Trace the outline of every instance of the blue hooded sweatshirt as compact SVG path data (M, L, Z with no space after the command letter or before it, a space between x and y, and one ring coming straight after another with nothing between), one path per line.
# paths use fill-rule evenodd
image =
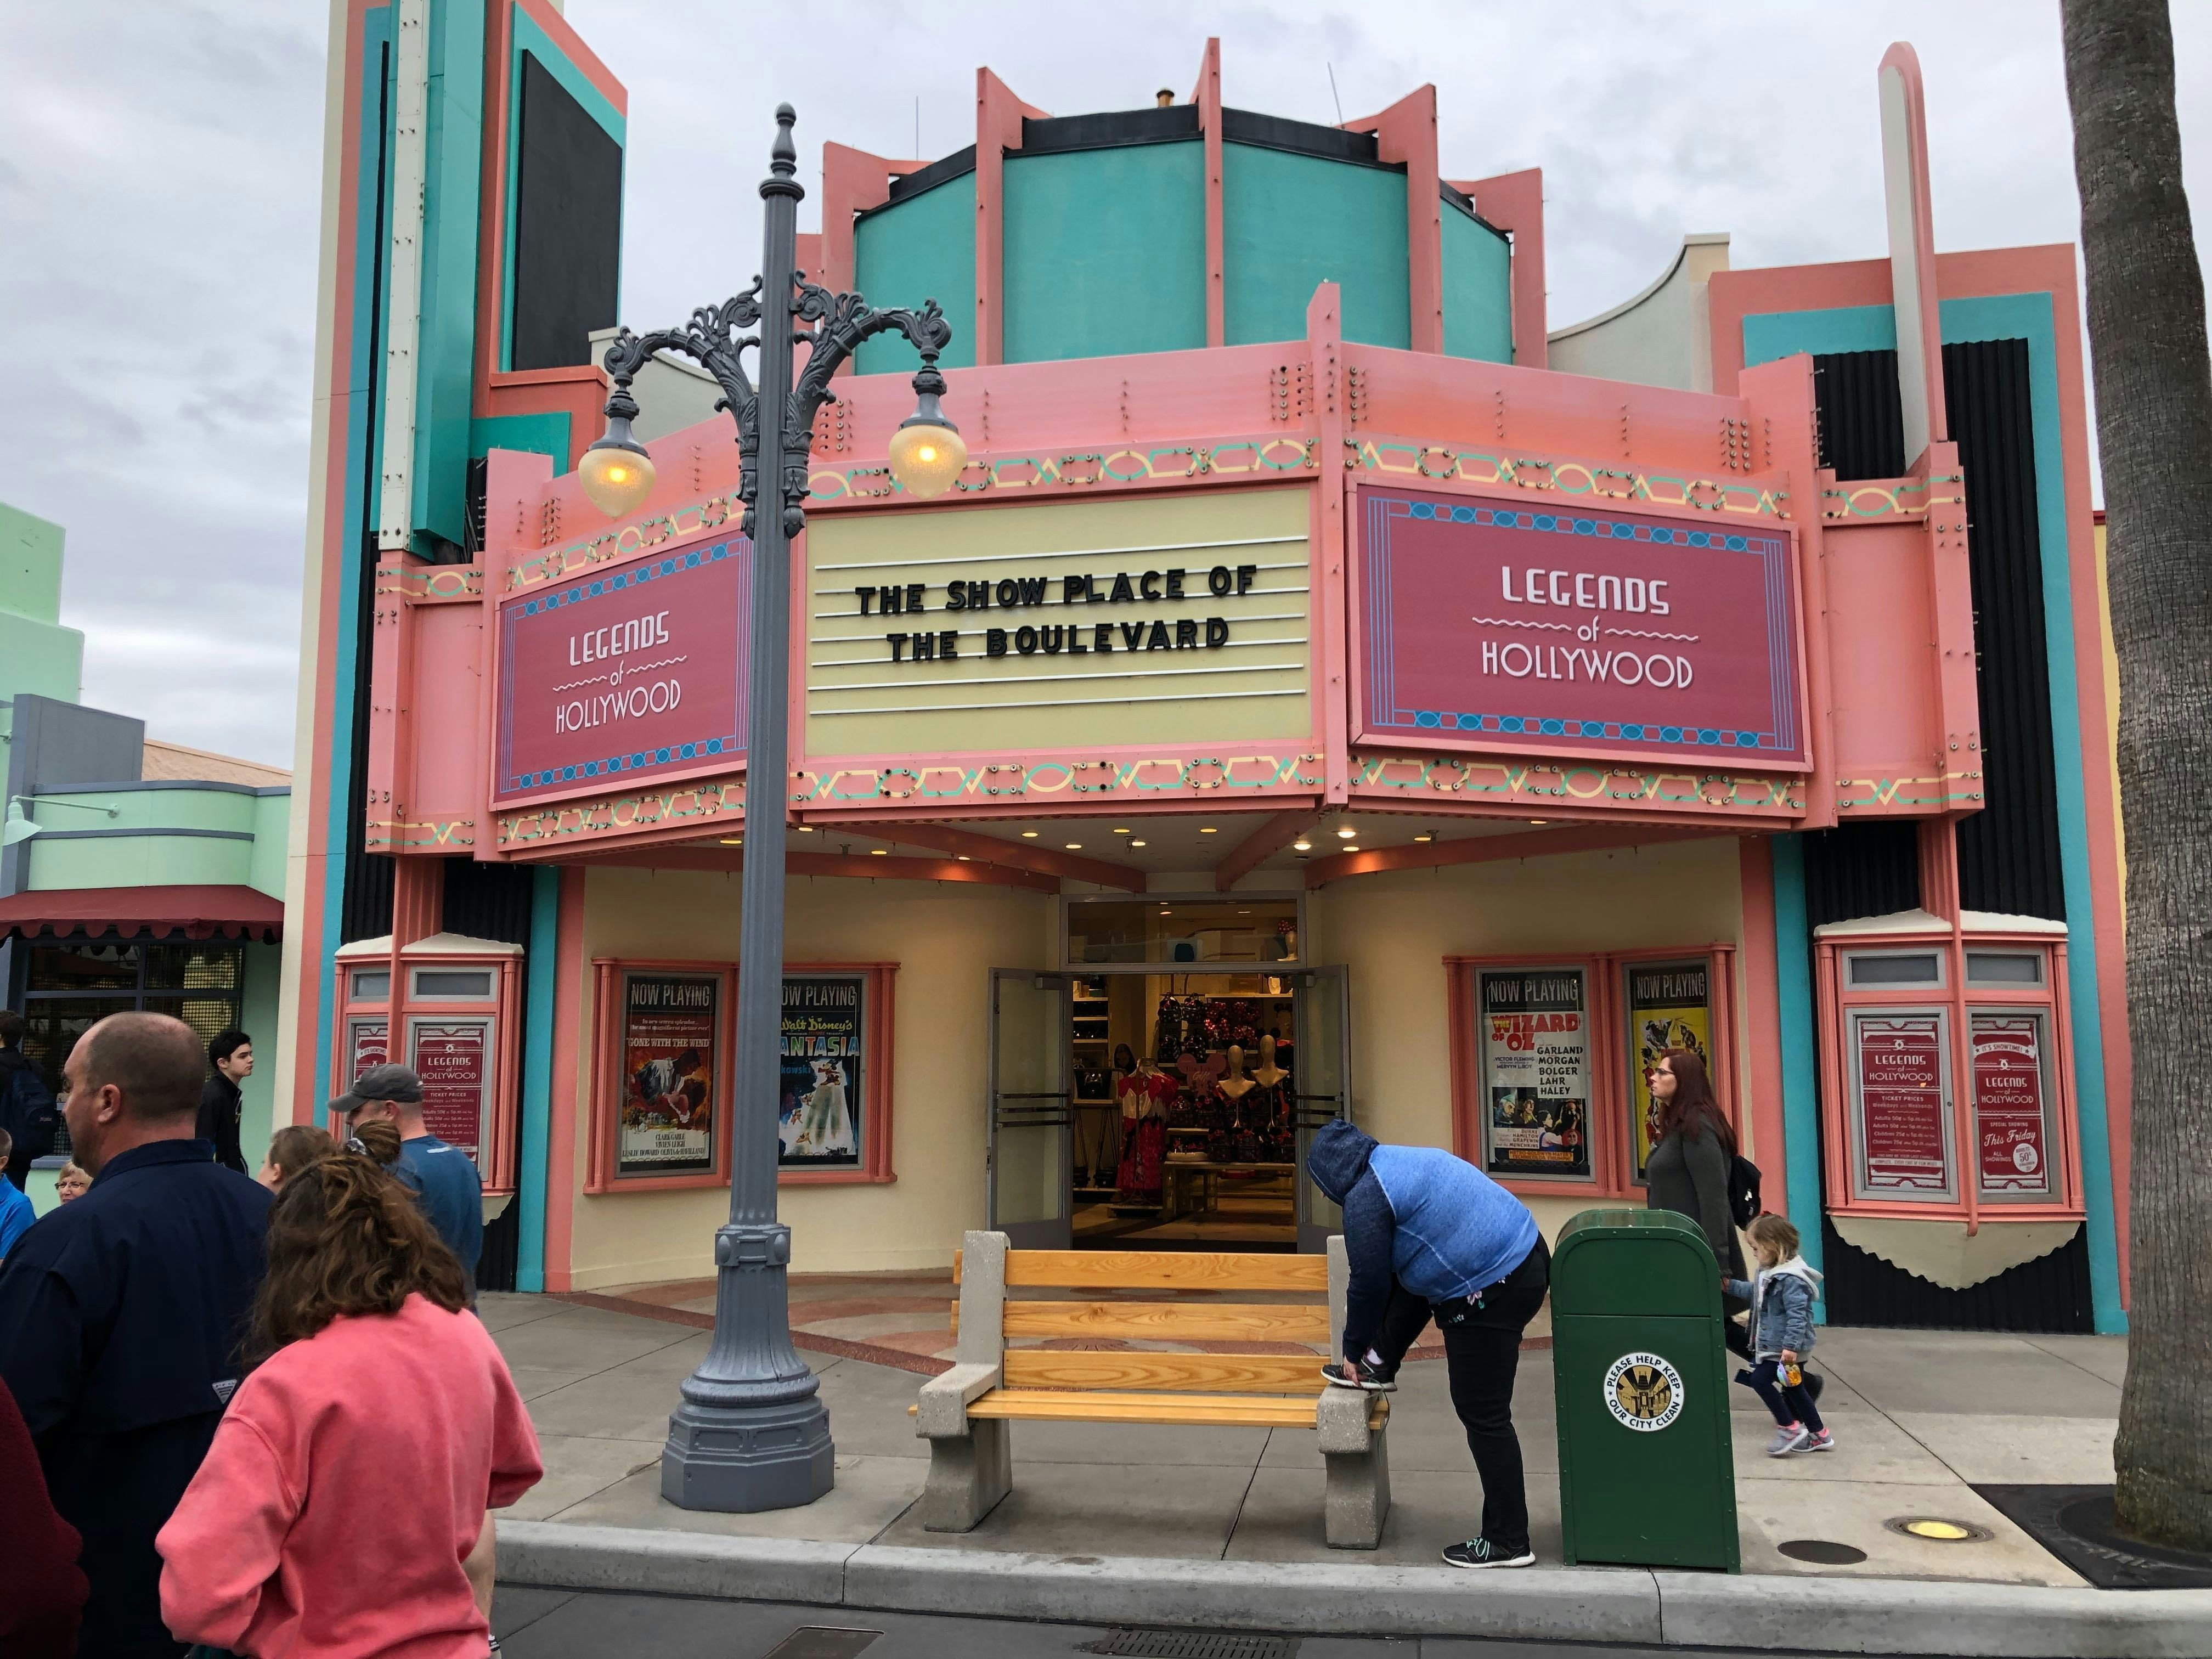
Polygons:
M1443 1149L1383 1146L1340 1119L1316 1132L1308 1157L1307 1171L1317 1187L1341 1206L1350 1277L1344 1352L1363 1353L1378 1330L1394 1279L1432 1304L1465 1297L1507 1278L1539 1241L1539 1229L1525 1205L1474 1166Z

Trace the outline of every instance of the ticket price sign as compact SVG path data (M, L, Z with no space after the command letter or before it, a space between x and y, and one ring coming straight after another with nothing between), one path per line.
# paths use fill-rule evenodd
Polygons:
M616 1170L619 1176L652 1176L710 1171L715 1166L714 1117L721 1071L719 1042L720 980L714 975L633 973L623 975L620 1103Z
M834 1169L860 1164L866 1066L874 1060L866 1054L867 975L860 974L787 975L783 981L779 1128L782 1168Z
M1860 1188L1866 1196L1948 1197L1954 1194L1945 1085L1946 1048L1942 1017L1932 1014L1855 1015L1852 1063L1859 1105Z
M1650 1073L1671 1048L1693 1051L1712 1073L1710 962L1699 959L1672 963L1631 963L1625 969L1628 1025L1632 1140L1637 1180L1644 1180L1650 1150L1662 1137L1659 1102L1650 1094Z
M389 1057L389 1021L384 1017L353 1018L347 1028L349 1068L348 1081L355 1080L369 1069L387 1063Z
M488 1017L447 1019L417 1019L410 1022L410 1063L422 1082L424 1123L429 1133L467 1154L482 1170L482 1146L489 1075L491 1021Z
M2051 1190L2051 1155L2040 1049L2041 1020L2034 1015L1978 1014L1972 1020L1972 1072L1978 1179L1983 1194L2048 1196Z
M1589 1127L1591 1067L1587 974L1579 968L1485 971L1477 980L1487 1168L1493 1174L1589 1179L1593 1174Z

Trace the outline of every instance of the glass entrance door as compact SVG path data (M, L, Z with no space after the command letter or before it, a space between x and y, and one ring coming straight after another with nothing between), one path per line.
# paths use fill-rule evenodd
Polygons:
M1292 1179L1297 1194L1297 1249L1303 1253L1321 1253L1329 1235L1342 1229L1340 1208L1304 1175L1305 1163L1314 1132L1335 1118L1352 1118L1347 970L1341 966L1306 970L1297 976L1293 995L1297 1061L1292 1085L1297 1170Z
M1072 1248L1073 1151L1067 975L1018 969L992 970L990 1104L987 1158L988 1226L1007 1235L1013 1249L1066 1249Z

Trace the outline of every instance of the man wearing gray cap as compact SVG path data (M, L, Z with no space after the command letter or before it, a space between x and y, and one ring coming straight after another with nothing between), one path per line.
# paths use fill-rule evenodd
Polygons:
M422 1114L423 1090L418 1073L406 1066L386 1063L364 1071L348 1092L330 1103L331 1115L343 1117L349 1133L363 1122L386 1121L394 1124L403 1140L392 1172L413 1194L427 1218L459 1258L472 1291L483 1243L482 1181L469 1156L428 1132Z

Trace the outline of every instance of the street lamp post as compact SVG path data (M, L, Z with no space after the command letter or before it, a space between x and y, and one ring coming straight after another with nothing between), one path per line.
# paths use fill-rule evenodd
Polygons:
M731 1213L715 1238L716 1316L709 1352L683 1386L662 1460L662 1495L683 1509L746 1512L803 1505L825 1494L835 1482L828 1411L789 1336L787 1287L790 1231L777 1220L785 860L790 538L803 527L813 422L836 370L865 339L895 329L921 352L917 411L895 434L890 458L894 477L916 497L942 494L965 465L965 445L937 406L945 385L935 365L951 333L933 299L917 311L872 311L858 294L834 294L803 278L796 267L795 113L781 105L769 176L759 187L766 205L763 276L723 305L700 308L683 327L636 337L624 329L604 358L615 387L606 404L607 433L580 460L580 483L599 510L617 517L640 507L653 487L653 463L629 431L638 410L629 384L657 350L692 357L715 378L737 427L744 532L752 538L751 615ZM739 361L747 346L759 350L757 393ZM794 345L811 348L794 382Z

